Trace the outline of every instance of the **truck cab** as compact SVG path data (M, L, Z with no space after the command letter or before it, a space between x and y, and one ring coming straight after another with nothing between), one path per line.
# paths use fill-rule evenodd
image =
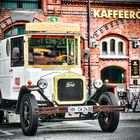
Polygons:
M26 28L27 33L24 35L14 36L0 41L0 119L2 120L4 111L11 111L20 114L20 119L22 130L25 135L35 135L37 130L38 124L38 118L43 119L53 119L57 118L66 120L66 113L74 114L79 114L79 118L78 116L77 119L93 119L98 118L100 126L103 131L109 132L113 132L117 128L119 121L119 113L118 111L124 109L120 106L118 106L113 93L107 91L108 87L104 86L101 80L94 80L95 92L89 95L87 86L86 77L82 73L81 65L81 61L84 56L81 51L80 40L80 26L77 24L71 24L67 23L63 24L57 23L27 23ZM111 115L104 113L109 111ZM109 104L111 106L108 108Z

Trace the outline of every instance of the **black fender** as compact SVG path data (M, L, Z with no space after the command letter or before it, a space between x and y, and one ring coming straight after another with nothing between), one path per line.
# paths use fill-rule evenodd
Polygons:
M101 88L97 89L97 90L94 94L90 99L90 101L95 101L97 103L98 102L101 95L106 92L112 92L113 95L114 87L113 86L107 85L104 84Z
M39 94L45 99L47 104L50 106L54 106L52 102L43 94L44 91L40 89L36 86L29 86L31 87L26 86L22 86L20 89L18 99L16 105L16 109L15 110L16 114L19 114L20 112L20 107L21 101L24 95L27 94L31 94L32 91L38 91Z
M15 109L16 114L19 114L20 112L20 107L21 101L24 95L27 94L31 93L31 90L27 89L29 88L25 86L22 86L20 89L18 98L16 106L16 111Z

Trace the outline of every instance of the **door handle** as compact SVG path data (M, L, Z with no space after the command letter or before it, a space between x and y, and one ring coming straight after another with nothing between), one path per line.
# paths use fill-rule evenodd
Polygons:
M9 72L13 72L13 69L10 69Z

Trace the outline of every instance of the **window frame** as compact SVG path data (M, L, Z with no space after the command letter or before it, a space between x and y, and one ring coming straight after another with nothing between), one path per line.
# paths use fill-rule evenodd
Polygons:
M118 37L107 37L103 39L102 39L100 43L100 58L103 58L110 59L108 58L117 59L123 58L122 59L128 58L126 55L126 44L125 40L122 39ZM107 44L107 53L104 53L103 48L103 42L106 42ZM122 53L119 53L119 45L120 41L123 45L122 48ZM114 47L111 51L111 43L112 45L111 40L115 41L114 42L113 47Z
M24 66L24 36L19 36L17 37L9 39L12 41L10 41L11 43L11 67L20 67ZM16 57L17 56L19 57L14 58L13 54L14 48L19 48L14 50L16 51L15 52L17 53L17 49L19 52L18 56L16 53Z
M61 65L66 66L77 66L79 65L78 56L78 39L70 36L64 37L66 36L54 36L32 35L31 37L29 36L27 40L28 40L28 59L27 60L29 66L52 66L57 65L57 66ZM48 43L46 43L46 40L44 45L46 46L48 45L48 47L46 47L46 49L50 50L51 53L48 53L44 54L42 50L42 55L40 59L43 59L42 63L40 63L41 61L39 63L36 61L35 63L35 56L37 56L35 52L37 51L31 51L30 51L31 47L33 50L36 50L35 49L39 51L39 49L45 49L45 48L39 47L36 42L35 48L33 44L32 46L31 43L33 43L34 39L37 40L38 38L38 42L42 40L42 43L39 43L42 45L43 41L44 43L43 39L48 39ZM61 39L59 40L62 41L62 45L60 42L55 44L56 43L51 42L51 38L53 40ZM56 46L56 52L60 51L59 52L58 55L52 53L55 48ZM33 60L29 58L32 58L29 56L34 56L33 57ZM67 58L66 60L64 59L63 58ZM71 47L72 45L73 47L73 48ZM49 59L48 60L48 61L45 60ZM71 50L69 49L72 48ZM65 54L64 52L65 49ZM57 60L59 61L54 61ZM70 62L68 61L71 60ZM64 44L64 48L63 46ZM62 58L62 61L61 59ZM33 61L30 61L31 60ZM49 63L46 63L47 62Z
M19 8L20 9L41 9L41 0L2 0L1 3L2 8L11 9ZM14 7L11 7L12 3L14 3L14 6L13 4ZM28 8L24 6L27 4L28 6ZM32 5L32 4L37 4L33 6ZM5 5L4 7L2 6ZM30 3L30 7L29 5ZM10 8L9 6L10 4Z

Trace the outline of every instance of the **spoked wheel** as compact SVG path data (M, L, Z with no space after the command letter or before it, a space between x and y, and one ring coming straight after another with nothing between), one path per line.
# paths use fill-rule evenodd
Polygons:
M103 111L98 119L99 123L99 124L102 130L102 131L107 132L114 132L117 128L119 121L119 113L118 111L113 111L115 112L104 113ZM102 94L100 98L99 99L99 104L102 105L117 105L117 102L114 95L112 94L114 93L109 92L105 92L107 93Z
M0 109L0 124L2 124L4 117L4 111L1 111Z
M23 135L31 136L35 135L37 130L38 124L38 116L39 115L35 114L35 109L33 109L38 107L37 102L34 96L35 95L33 95L29 93L28 93L24 95L21 101L20 110L20 121L23 133L25 134Z

